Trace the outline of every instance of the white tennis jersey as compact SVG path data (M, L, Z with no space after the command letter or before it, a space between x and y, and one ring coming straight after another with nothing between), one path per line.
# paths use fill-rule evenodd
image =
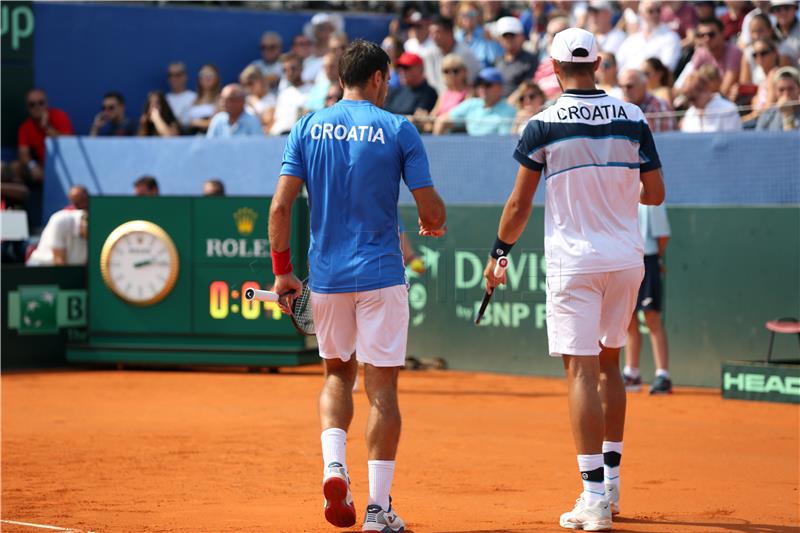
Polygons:
M640 172L655 170L661 166L650 129L640 108L612 97L599 90L567 90L554 105L534 116L526 126L513 157L529 169L542 171L545 182L545 251L548 275L565 275L617 271L641 266L643 262L643 243L638 224L638 208L640 196Z

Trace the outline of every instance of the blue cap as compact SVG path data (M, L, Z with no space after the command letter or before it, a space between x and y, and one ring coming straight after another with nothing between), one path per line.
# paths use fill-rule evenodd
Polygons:
M486 82L494 84L503 84L503 78L501 72L497 69L493 67L487 67L480 70L478 77L478 81Z

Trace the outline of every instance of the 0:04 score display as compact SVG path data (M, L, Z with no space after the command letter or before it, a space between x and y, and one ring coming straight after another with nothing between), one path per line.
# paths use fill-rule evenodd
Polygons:
M231 314L238 314L248 320L257 320L264 313L266 319L279 320L282 314L277 304L273 302L249 301L243 295L248 288L259 289L263 288L257 282L251 281L244 282L240 287L231 287L227 281L213 281L209 286L209 313L211 318L219 320L227 318Z

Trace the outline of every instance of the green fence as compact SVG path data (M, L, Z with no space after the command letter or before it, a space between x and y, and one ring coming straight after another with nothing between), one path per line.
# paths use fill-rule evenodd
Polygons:
M769 340L763 322L778 316L800 316L800 232L800 209L793 207L756 208L738 207L673 207L668 210L673 233L667 252L665 282L665 321L670 345L671 371L677 384L719 386L722 360L763 358ZM429 270L421 276L410 273L411 323L409 341L409 355L446 358L451 368L546 375L562 375L561 362L548 357L545 318L545 272L543 254L543 208L535 207L527 230L512 252L512 264L507 273L510 287L496 294L480 327L472 324L483 293L482 270L495 233L502 207L450 206L448 212L449 233L443 240L425 239L408 232L413 244L425 258ZM797 356L796 338L777 338L776 352ZM643 342L642 369L647 375L653 371L648 337ZM405 206L402 211L407 228L415 228L416 209Z

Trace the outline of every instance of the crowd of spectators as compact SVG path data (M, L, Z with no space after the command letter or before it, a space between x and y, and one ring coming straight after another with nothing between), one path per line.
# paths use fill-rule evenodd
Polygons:
M788 130L800 129L800 23L797 0L751 1L562 1L502 2L491 0L447 0L439 2L401 2L381 45L391 58L390 90L384 107L389 111L407 116L423 133L519 134L529 119L560 96L561 91L548 56L554 34L574 25L595 33L602 53L596 75L598 88L641 107L654 131L719 132L747 129ZM197 71L194 85L184 64L178 61L166 65L165 80L168 91L152 90L138 119L120 91L108 91L90 129L91 136L147 136L204 135L210 138L287 134L302 115L336 104L343 96L338 81L338 61L348 42L344 18L336 12L314 14L302 32L286 42L278 32L268 31L261 36L252 62L243 66L239 78L224 86L216 65L206 63ZM3 167L3 207L27 204L34 220L40 210L46 137L75 134L67 112L49 107L46 93L36 88L27 94L25 103L31 116L19 127L17 161Z

